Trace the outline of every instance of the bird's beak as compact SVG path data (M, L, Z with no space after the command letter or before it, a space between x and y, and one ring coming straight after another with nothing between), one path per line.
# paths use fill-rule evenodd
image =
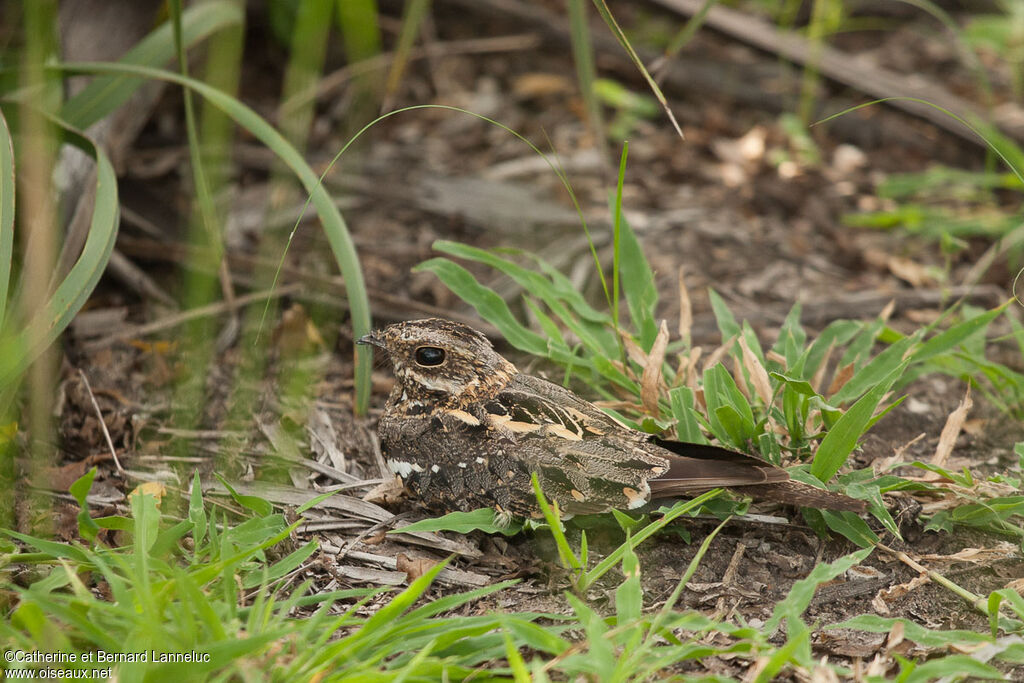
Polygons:
M356 340L356 343L362 345L369 345L384 349L385 347L383 341L377 337L376 337L374 333L370 333Z

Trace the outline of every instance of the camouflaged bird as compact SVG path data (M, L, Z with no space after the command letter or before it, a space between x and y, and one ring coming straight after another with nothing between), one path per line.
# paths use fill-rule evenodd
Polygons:
M786 471L754 457L713 446L662 440L624 426L586 400L560 386L520 372L496 351L484 335L466 325L442 319L426 319L395 324L357 340L381 348L391 359L397 380L379 423L380 446L390 469L429 506L446 510L470 510L489 506L506 516L537 516L539 511L531 483L531 473L536 472L543 491L568 514L588 514L642 507L653 499L689 496L717 487L725 487L765 499L802 506L863 511L864 502L792 481Z

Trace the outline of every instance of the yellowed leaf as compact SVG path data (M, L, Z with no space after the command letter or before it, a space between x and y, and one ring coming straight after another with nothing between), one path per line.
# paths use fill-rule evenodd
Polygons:
M826 393L827 396L832 396L836 393L841 390L844 385L853 377L855 370L855 364L851 363L840 368L838 368Z
M678 273L678 283L680 303L679 306L679 317L678 334L680 338L688 343L691 337L693 319L691 298L687 287L685 283L685 267L680 265Z
M655 417L659 415L659 404L660 390L664 380L662 372L669 335L667 322L663 320L646 360L641 379L641 397L645 412Z
M128 496L129 500L138 495L150 495L155 498L158 508L166 492L166 486L160 482L151 481L145 482L136 487Z
M954 447L973 402L970 396L970 386L968 383L964 398L957 407L948 417L942 431L931 462L935 466L943 467Z
M740 335L739 342L741 349L744 366L749 374L755 391L762 402L764 406L770 406L773 394L768 374L758 357L753 353L744 337Z

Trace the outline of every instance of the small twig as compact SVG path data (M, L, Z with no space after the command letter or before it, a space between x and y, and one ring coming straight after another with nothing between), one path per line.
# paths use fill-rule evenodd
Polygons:
M934 570L929 570L904 552L893 549L881 543L877 543L876 547L892 555L908 566L926 576L933 582L945 588L967 602L977 611L984 616L990 617L986 599L960 586ZM1001 625L1006 630L1017 630L1024 627L1024 623L1014 619L1000 619Z
M105 422L100 408L91 388L90 384L83 370L79 368L79 373L96 413L100 426L108 446L118 472L123 475L125 471L120 463L111 437Z
M354 547L372 534L383 529L393 527L395 523L411 515L413 511L407 511L394 515L390 518L377 523L367 528L352 540L346 542L345 546L340 548L335 560L336 563L340 563L353 549Z

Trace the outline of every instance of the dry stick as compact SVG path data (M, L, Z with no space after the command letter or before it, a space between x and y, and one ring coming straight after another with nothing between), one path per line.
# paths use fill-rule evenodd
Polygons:
M253 302L284 296L298 291L302 285L297 283L270 290L264 290L237 297L233 302L218 302L186 311L146 324L127 327L113 334L82 345L85 351L90 352L106 348L121 340L143 336L175 327L195 319L222 314Z
M876 543L875 546L895 557L908 566L926 576L935 583L945 588L966 601L977 611L987 617L991 617L987 608L987 600L962 587L935 571L928 569L902 551L895 550L881 543ZM1004 629L1011 629L1016 630L1024 627L1024 623L1014 619L1005 619Z
M118 472L123 475L125 471L121 465L118 458L110 435L106 425L100 408L96 400L88 380L83 370L79 368L79 373L96 413L101 428Z
M939 84L918 74L909 77L869 63L855 56L825 45L815 46L809 40L794 32L780 30L762 19L716 4L706 15L705 24L740 41L800 64L812 66L828 78L876 98L917 98L931 103L906 99L888 99L886 104L921 118L967 141L985 146L985 141L939 108L952 112L966 119L987 119L986 113L971 102L950 92ZM1024 138L1024 131L1011 123L1020 120L1024 112L1019 107L1009 106L999 128L1017 140ZM691 16L700 11L704 0L655 0L657 4L677 12Z

